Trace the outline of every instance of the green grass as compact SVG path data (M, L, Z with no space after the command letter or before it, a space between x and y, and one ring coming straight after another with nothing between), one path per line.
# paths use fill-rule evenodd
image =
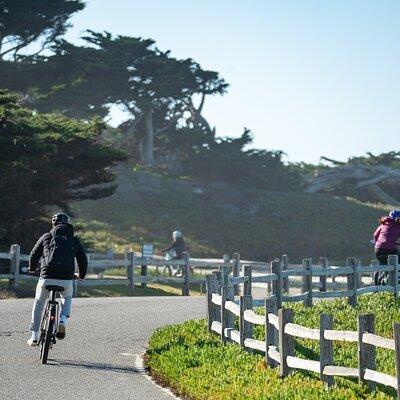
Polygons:
M388 211L384 206L362 203L356 200L323 195L298 192L275 192L261 191L256 188L236 191L226 186L213 187L184 180L157 177L144 173L137 173L121 167L117 181L119 186L115 194L108 198L95 201L85 201L77 203L73 207L81 225L80 235L98 250L105 250L111 246L120 251L131 245L138 252L142 241L153 242L158 253L170 242L171 232L176 229L182 230L190 246L190 255L195 256L209 256L222 257L223 253L232 254L238 251L244 259L271 259L286 253L292 260L297 262L304 258L324 256L339 262L352 255L367 260L375 256L369 241L376 226L378 218ZM204 194L194 194L193 189L200 186Z
M119 285L111 285L102 286L102 285L86 287L80 287L78 291L78 297L112 297L127 296L127 288L125 284ZM135 285L134 296L180 296L182 293L181 285L171 285L150 284L149 283L145 289L138 285ZM23 298L34 298L36 284L33 282L21 281L18 290L8 290L8 281L4 280L0 280L0 299ZM199 285L190 285L190 296L198 296L202 294L199 289Z
M205 320L197 320L160 329L155 332L151 339L147 353L146 363L151 373L160 383L170 386L176 393L189 399L215 400L246 399L373 399L389 399L395 396L394 390L379 385L376 391L372 393L366 386L360 386L355 379L336 378L336 385L329 390L319 381L318 374L296 371L286 378L279 378L277 369L266 366L262 355L248 353L235 344L222 345L217 335L210 335L207 331ZM392 325L394 321L400 321L400 301L395 302L389 293L360 296L358 308L353 309L348 306L345 300L323 301L310 308L306 308L298 304L293 306L295 313L295 322L308 327L319 328L319 313L324 312L334 315L334 329L356 330L358 314L373 312L376 316L376 333L386 337L392 337ZM351 343L334 342L334 360L337 365L357 367L357 346ZM317 341L296 339L295 356L318 360L319 352ZM377 349L377 370L395 375L394 352L382 349ZM262 327L255 329L255 338L263 341L264 335Z

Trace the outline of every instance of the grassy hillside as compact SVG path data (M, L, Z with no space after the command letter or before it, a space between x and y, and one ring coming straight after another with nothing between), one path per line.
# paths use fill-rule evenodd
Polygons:
M224 253L240 252L243 258L260 259L270 259L287 252L294 262L306 257L328 256L331 260L339 261L350 255L366 259L373 258L373 249L369 243L378 218L388 211L382 206L361 203L352 199L336 198L332 196L294 192L275 192L261 191L256 188L243 191L230 188L224 184L201 185L183 179L179 180L156 176L143 172L135 172L121 165L117 181L120 186L112 197L96 201L87 201L76 204L73 209L84 227L82 236L100 250L115 245L120 248L126 245L134 244L138 250L142 240L153 242L159 251L169 242L171 232L176 229L182 230L190 246L190 253L195 256L220 256Z

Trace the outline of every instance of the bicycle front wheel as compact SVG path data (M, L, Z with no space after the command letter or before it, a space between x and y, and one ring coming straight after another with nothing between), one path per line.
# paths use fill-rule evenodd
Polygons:
M49 313L47 323L47 328L45 333L45 337L42 343L41 356L41 361L42 365L47 363L48 355L54 332L54 318L50 318L52 314Z

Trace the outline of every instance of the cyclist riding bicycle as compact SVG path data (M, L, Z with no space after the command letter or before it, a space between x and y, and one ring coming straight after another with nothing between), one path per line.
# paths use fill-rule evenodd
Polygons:
M43 312L49 292L44 286L51 285L61 286L65 289L61 294L62 302L59 325L57 335L58 339L64 339L66 332L65 326L70 315L73 291L73 280L75 276L75 259L76 259L79 271L78 279L84 279L86 275L87 265L87 258L83 248L79 240L74 234L74 230L68 215L64 213L57 213L52 218L52 224L53 228L42 236L37 242L30 253L29 268L29 273L35 273L39 268L40 272L40 277L36 289L35 299L33 306L31 323L28 329L32 332L31 337L27 342L29 346L34 347L38 345L40 325Z
M384 216L379 220L380 224L374 233L374 240L376 256L381 265L386 265L388 260L388 255L398 255L397 242L400 237L400 210L392 210L389 214L389 216ZM387 281L388 273L386 272L376 272L374 275L374 281L375 285L381 285Z
M187 249L185 241L184 241L182 233L179 231L174 231L172 234L173 243L167 248L161 251L166 252L171 254L171 259L181 260L182 258L182 253L186 251L187 251Z

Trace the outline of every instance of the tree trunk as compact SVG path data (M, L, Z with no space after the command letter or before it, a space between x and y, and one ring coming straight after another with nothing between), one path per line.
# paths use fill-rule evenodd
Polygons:
M3 35L0 34L0 61L2 61L2 54L3 42L4 38Z
M141 153L142 160L145 164L150 165L154 165L154 134L153 113L153 109L151 108L144 111L144 115L146 130L146 136L143 144L142 155Z

